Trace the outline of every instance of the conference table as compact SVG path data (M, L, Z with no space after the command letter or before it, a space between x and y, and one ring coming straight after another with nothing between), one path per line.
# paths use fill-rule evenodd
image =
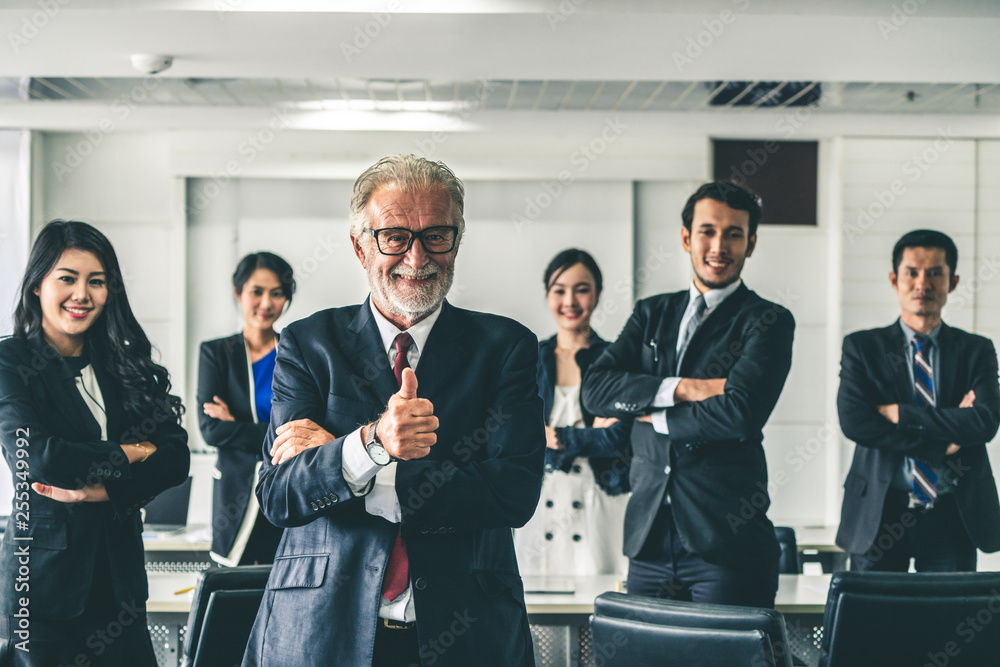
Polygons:
M590 642L589 617L593 611L594 599L602 593L621 589L621 578L614 576L594 576L590 577L524 577L525 599L534 641L538 666L580 667L593 664L594 648ZM191 605L198 573L193 571L179 572L152 571L148 574L150 595L147 610L161 667L174 667L181 654L183 631ZM780 575L775 608L785 616L793 652L812 666L819 657L818 645L830 574L817 575Z

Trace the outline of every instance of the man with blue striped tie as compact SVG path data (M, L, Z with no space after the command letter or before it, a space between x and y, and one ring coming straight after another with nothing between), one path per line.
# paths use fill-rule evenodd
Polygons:
M977 548L989 553L1000 550L1000 502L985 446L1000 427L1000 393L997 357L991 340L950 326L942 322L942 309L959 282L956 245L946 234L928 229L906 233L895 245L890 280L901 305L900 319L889 327L856 332L844 339L838 407L843 433L858 444L847 480L837 544L850 553L853 571L909 571L911 557L918 571L976 571Z

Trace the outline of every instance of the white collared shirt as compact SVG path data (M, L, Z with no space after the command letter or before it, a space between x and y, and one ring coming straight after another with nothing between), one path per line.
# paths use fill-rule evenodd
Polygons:
M703 294L699 291L693 281L689 289L690 296L688 305L680 322L678 330L676 353L680 354L681 338L680 332L685 331L690 321L694 315L696 299L700 296L705 298L706 309L702 318L702 322L724 301L736 291L743 283L740 279L723 288L708 290ZM675 391L682 377L667 377L662 382L653 401L653 407L662 408L667 408L675 405ZM669 430L666 418L666 409L651 412L653 429L659 433L668 434Z
M342 471L345 481L356 496L364 494L371 481L375 483L365 498L366 511L394 523L401 523L401 510L395 488L396 463L392 462L384 466L378 466L369 456L361 437L360 427L345 438L342 451ZM432 329L441 313L440 305L434 312L407 330L413 341L407 352L407 360L416 373L419 359ZM381 599L379 617L410 623L415 620L412 590L410 586L392 602ZM402 331L386 319L369 298L369 304L388 358L390 368L394 367L396 356L395 339Z

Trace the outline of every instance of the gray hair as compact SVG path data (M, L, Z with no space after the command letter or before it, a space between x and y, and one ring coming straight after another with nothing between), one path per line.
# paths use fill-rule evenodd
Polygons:
M351 223L350 232L351 236L358 239L366 228L370 228L367 207L369 199L378 188L388 185L394 185L407 192L440 188L447 190L453 202L453 218L452 223L458 227L458 236L460 240L465 230L464 211L464 185L443 162L436 162L412 155L395 154L383 158L360 175L355 182L351 202L350 219Z

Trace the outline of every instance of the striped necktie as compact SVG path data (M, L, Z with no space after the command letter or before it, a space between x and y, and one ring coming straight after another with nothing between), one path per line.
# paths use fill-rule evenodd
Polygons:
M401 534L398 530L395 538L383 580L382 593L386 601L393 601L409 587L408 558ZM394 365L394 372L398 386L401 386L403 370L410 367L407 356L408 350L413 341L409 333L403 332L396 337L395 342L397 352Z
M913 340L914 354L913 376L914 380L915 401L918 406L927 407L935 407L933 372L929 357L932 342L930 338L925 336L915 336ZM936 484L938 476L936 470L931 466L916 459L911 458L913 475L912 495L916 503L927 508L931 507L938 494Z

